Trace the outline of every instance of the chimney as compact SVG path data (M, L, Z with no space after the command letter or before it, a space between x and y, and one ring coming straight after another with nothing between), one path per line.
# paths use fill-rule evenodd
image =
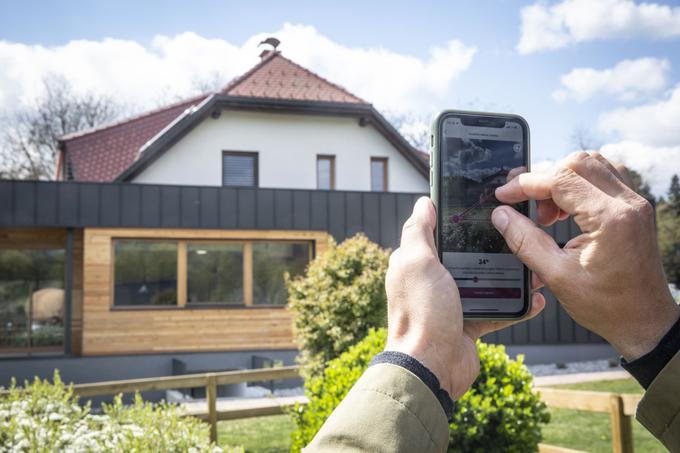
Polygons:
M259 56L262 60L266 58L273 53L278 53L277 48L280 44L280 40L274 37L269 37L259 43L258 47L264 44L271 46L271 49L266 49L262 51Z

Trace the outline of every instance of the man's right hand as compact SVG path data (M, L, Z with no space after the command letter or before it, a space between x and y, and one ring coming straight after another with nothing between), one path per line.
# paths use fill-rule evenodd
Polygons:
M547 225L570 214L583 232L560 248L549 235L539 228L529 219L507 205L494 209L491 219L512 250L556 296L575 321L603 337L629 362L652 350L680 315L680 307L673 301L662 268L656 237L653 210L649 203L624 183L621 173L598 153L578 152L566 159L553 174L523 173L495 191L496 197L502 202L511 204L531 200L538 200L538 220Z

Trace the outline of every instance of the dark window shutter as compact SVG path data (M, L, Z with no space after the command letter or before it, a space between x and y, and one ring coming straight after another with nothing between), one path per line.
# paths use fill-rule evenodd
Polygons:
M257 155L248 153L225 153L223 156L223 186L240 186L253 187L257 186Z

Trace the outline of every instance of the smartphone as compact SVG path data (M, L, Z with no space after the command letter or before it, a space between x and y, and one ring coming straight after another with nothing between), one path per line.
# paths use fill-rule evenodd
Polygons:
M471 319L519 319L530 310L530 276L528 268L510 251L504 239L491 222L491 212L500 204L495 197L495 189L506 183L511 170L521 167L528 169L530 160L528 123L519 115L449 110L439 114L432 125L430 171L431 196L437 212L436 243L440 260L454 278L459 289L464 317ZM529 201L512 206L529 217Z

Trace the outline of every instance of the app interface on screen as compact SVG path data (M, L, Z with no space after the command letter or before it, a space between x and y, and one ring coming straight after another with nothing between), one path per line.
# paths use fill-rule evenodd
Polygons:
M443 264L454 277L459 288L461 298L492 302L501 299L522 299L524 288L523 265L509 250L504 240L491 223L491 212L499 203L493 193L498 186L505 184L510 170L524 165L524 152L522 128L518 122L507 121L503 127L464 126L459 118L449 118L444 121L441 161L442 172L440 199L442 214L440 238ZM515 207L522 211L526 211L526 204Z

